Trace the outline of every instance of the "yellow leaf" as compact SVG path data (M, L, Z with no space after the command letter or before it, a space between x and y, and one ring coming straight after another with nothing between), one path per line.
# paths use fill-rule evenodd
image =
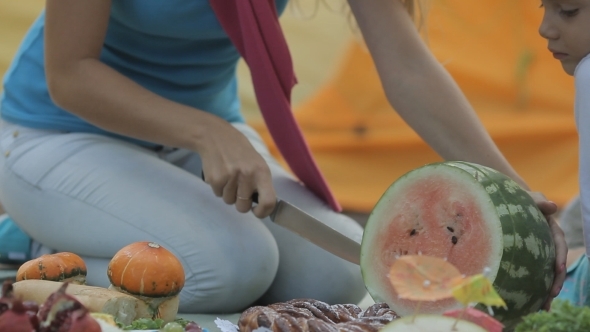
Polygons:
M477 274L466 278L458 285L455 286L452 290L452 295L461 303L466 306L470 303L480 303L489 306L497 306L506 308L506 304L496 291L488 278L481 274Z

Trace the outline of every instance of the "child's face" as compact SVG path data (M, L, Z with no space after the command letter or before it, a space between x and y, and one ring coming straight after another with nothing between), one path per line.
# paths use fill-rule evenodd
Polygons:
M576 67L581 60L590 53L590 0L541 0L544 10L544 14L542 22L539 28L539 32L542 37L548 40L548 50L553 53L554 57L560 61L566 73L573 75Z

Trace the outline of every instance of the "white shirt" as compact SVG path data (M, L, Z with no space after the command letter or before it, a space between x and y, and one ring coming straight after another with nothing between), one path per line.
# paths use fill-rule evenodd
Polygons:
M576 125L579 137L579 175L580 197L582 208L582 214L586 251L586 255L590 258L590 54L580 61L574 72L575 86L576 95L575 98L574 110Z

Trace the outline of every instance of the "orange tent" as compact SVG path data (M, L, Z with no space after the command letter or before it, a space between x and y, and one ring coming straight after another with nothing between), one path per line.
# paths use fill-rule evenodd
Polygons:
M432 0L425 31L431 50L445 66L461 87L495 141L508 159L534 190L541 191L561 206L577 194L577 136L573 115L573 79L565 74L558 63L547 50L546 41L539 36L537 30L543 13L536 0L481 0L472 2L463 0ZM369 54L357 41L351 41L334 76L312 96L295 108L296 117L320 167L345 210L368 212L391 183L405 173L424 164L442 160L397 115L386 100ZM272 147L272 142L264 124L255 118L252 123ZM278 155L273 145L273 152Z

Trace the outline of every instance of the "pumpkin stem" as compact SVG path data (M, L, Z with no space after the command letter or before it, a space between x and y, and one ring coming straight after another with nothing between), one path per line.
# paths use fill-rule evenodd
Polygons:
M160 245L156 243L151 242L147 244L149 245L147 246L154 248L160 248Z

